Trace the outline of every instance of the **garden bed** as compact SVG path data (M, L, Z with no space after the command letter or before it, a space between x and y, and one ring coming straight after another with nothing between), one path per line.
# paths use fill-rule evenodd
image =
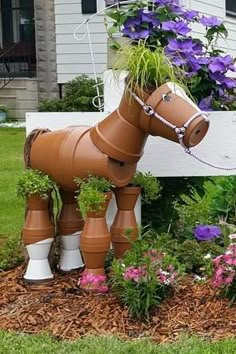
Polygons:
M162 306L154 310L149 322L138 322L129 318L127 309L122 308L117 298L112 294L99 295L82 292L77 286L78 272L73 272L69 274L56 274L55 279L47 283L37 284L26 284L22 279L23 265L13 270L0 273L0 329L30 333L48 332L59 339L75 339L85 335L94 333L101 334L114 334L127 338L149 337L157 342L175 341L182 332L193 333L207 339L214 340L235 336L236 324L236 314L235 307L229 307L228 300L217 298L210 284L196 283L190 278L184 280L179 286L173 297L165 301Z

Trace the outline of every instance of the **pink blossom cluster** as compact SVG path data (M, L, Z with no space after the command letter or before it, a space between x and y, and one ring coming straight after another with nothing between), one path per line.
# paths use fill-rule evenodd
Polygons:
M236 269L236 245L232 243L227 249L225 253L213 259L214 274L213 275L213 285L216 287L223 287L231 284L235 281Z
M108 287L106 284L106 275L98 275L86 272L85 270L82 274L78 285L85 287L88 289L96 291L101 293L105 293L108 292Z
M169 265L166 270L161 269L161 268L157 271L157 275L158 279L159 280L161 284L167 285L171 285L176 281L177 273L174 268L173 265Z
M126 280L132 280L137 283L139 283L144 278L146 274L146 270L145 268L140 266L139 267L129 266L125 271L123 275L123 278Z

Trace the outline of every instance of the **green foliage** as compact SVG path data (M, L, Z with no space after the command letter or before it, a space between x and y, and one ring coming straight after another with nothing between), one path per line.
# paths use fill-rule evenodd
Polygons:
M148 203L149 203L153 200L155 200L159 197L161 189L159 181L150 172L144 173L140 171L136 171L135 175L131 182L132 185L139 186L142 188L142 198L143 202Z
M223 177L215 179L215 194L212 196L211 207L213 217L223 217L229 223L236 224L236 176L229 176L227 177Z
M97 95L96 85L96 81L92 79L85 75L81 75L65 84L64 94L63 99L50 99L44 100L40 103L39 107L39 111L42 112L86 112L99 111L93 104L93 100ZM100 88L100 92L102 89L101 80L99 80ZM98 104L97 100L95 103ZM101 99L102 102L102 96Z
M179 221L180 217L178 205L185 204L182 197L184 195L188 195L191 199L195 200L196 191L201 198L205 193L204 182L208 179L204 177L168 177L166 178L158 178L160 183L161 189L161 194L158 199L153 201L149 204L145 203L142 206L142 220L144 225L149 225L156 230L159 234L163 233L170 231L174 236L177 232L179 227Z
M166 57L163 50L159 48L155 48L152 50L146 47L142 40L135 45L125 45L118 50L113 66L113 70L120 72L125 71L129 72L126 84L128 88L136 89L140 88L145 91L151 91L155 89L168 81L179 83L181 75L179 70L173 67L170 60ZM178 73L178 80L176 75Z
M3 245L0 245L0 271L3 270L7 270L12 268L20 264L23 260L24 259L23 254L23 247L21 243L20 236L16 234L8 237Z
M50 178L50 177L37 170L28 169L24 171L22 175L19 179L17 185L17 194L22 197L26 197L26 196L34 194L38 194L42 199L46 199L48 198L48 194L52 191L55 186L54 180L53 182Z
M173 265L176 261L174 257L160 253L154 246L150 244L150 241L153 236L152 231L148 230L148 231L140 234L138 240L133 242L131 250L125 253L124 257L121 259L115 259L112 264L111 271L111 283L113 289L119 297L122 303L128 307L129 312L132 317L140 319L142 318L149 319L151 309L158 305L172 292L176 277L177 274Z
M83 218L86 218L88 212L97 212L103 209L105 201L105 193L111 190L112 186L112 183L103 177L99 177L90 175L87 179L75 178L75 183L79 186L79 190L77 192L77 202Z
M211 257L215 257L221 254L223 249L222 247L212 242L205 241L199 243L195 240L187 240L182 243L178 245L175 251L175 255L179 262L180 262L185 266L186 272L192 273L200 275L205 275L206 271L207 261L207 255L211 255Z
M61 112L66 111L65 104L64 106L64 101L60 99L56 98L51 98L53 99L46 99L40 102L39 106L38 108L39 112Z
M9 110L7 106L3 105L0 105L0 112L3 112L8 113Z

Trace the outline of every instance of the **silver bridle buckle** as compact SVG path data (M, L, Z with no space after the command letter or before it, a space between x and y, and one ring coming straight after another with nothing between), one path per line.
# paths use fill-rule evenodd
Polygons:
M155 113L152 107L148 105L144 105L143 108L145 114L151 116L155 114Z

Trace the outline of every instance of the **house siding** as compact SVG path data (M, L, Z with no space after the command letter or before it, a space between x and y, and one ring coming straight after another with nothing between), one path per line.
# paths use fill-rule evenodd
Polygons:
M83 73L93 77L93 68L87 36L83 40L79 41L73 38L73 33L77 26L82 23L85 19L89 17L89 14L85 15L81 14L81 0L69 0L65 5L65 0L54 0L55 8L56 53L57 57L57 71L58 83L64 83ZM224 19L229 33L227 41L219 39L218 46L231 55L236 56L236 21L230 18L225 16L225 0L185 0L186 7L196 10L206 15L213 15ZM96 64L96 71L100 76L106 68L107 62L107 36L104 24L104 17L101 15L95 17L90 23L91 39L93 44L94 56L94 60ZM194 24L193 29L195 36L202 39L204 32L203 26ZM97 0L98 10L104 8L104 0ZM85 26L81 31L81 37L86 29Z

